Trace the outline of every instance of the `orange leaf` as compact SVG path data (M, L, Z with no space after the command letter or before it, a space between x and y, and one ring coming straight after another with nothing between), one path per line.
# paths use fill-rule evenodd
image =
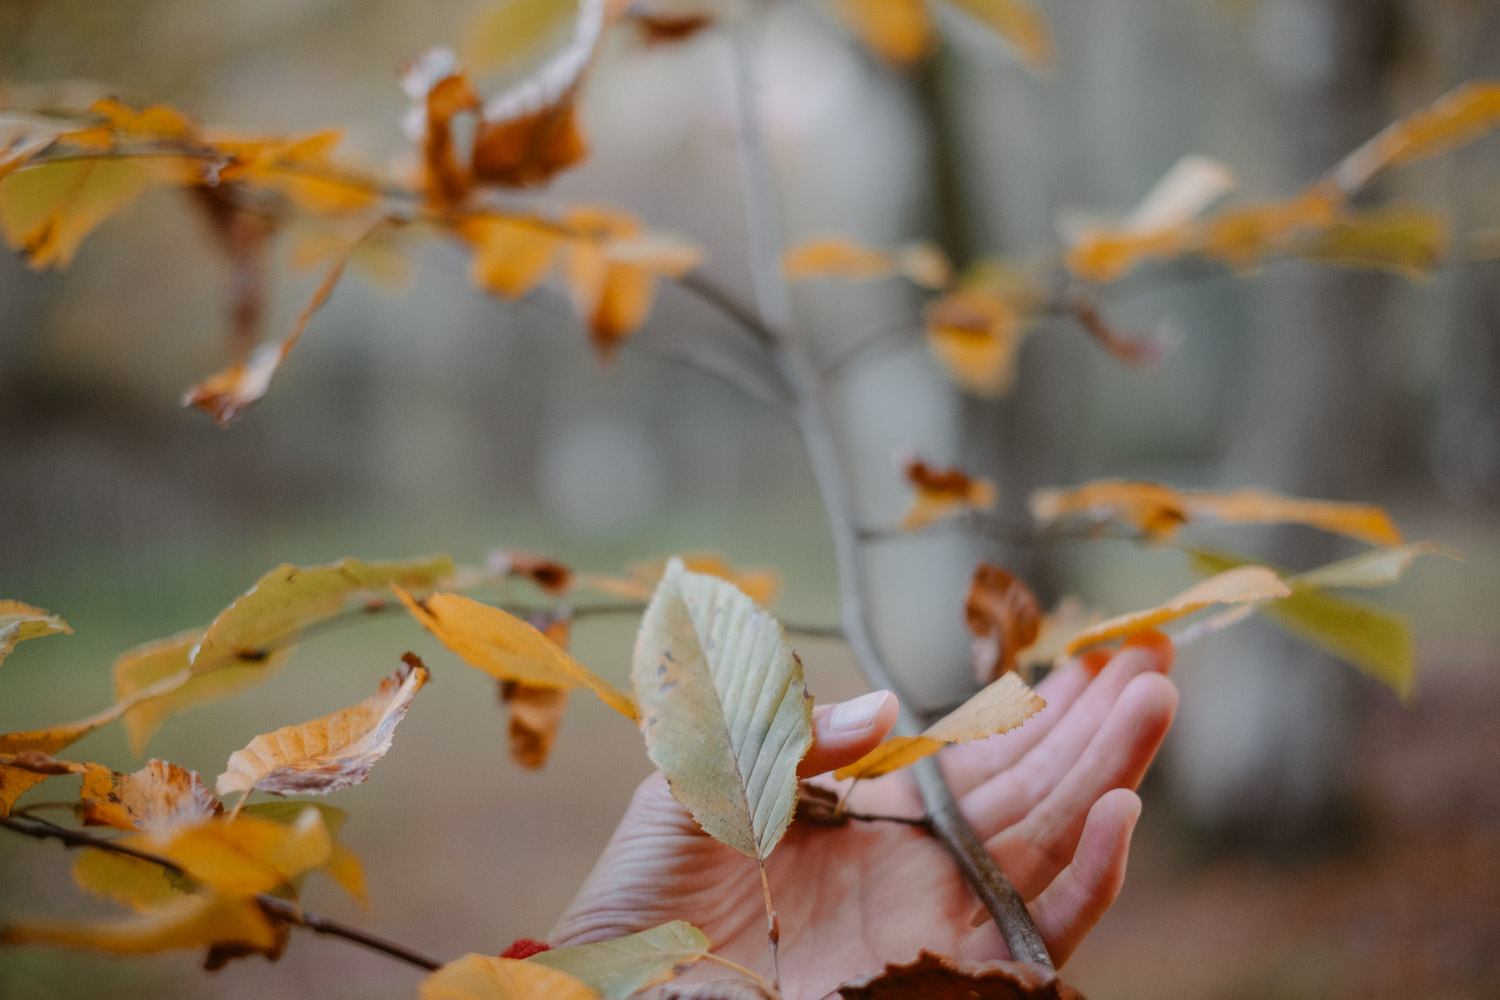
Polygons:
M107 825L126 830L155 831L180 823L198 821L217 815L222 808L197 773L162 760L150 760L142 770L126 775L97 765L89 765L81 786L82 821L87 825Z
M882 58L899 65L912 63L930 51L935 38L935 30L925 0L835 0L834 9L860 41Z
M900 736L888 738L854 763L836 771L835 779L876 777L907 766L935 753L946 745L987 738L1016 728L1045 706L1045 702L1013 672L1004 674L918 736Z
M1213 605L1240 605L1288 597L1292 592L1274 571L1261 566L1243 566L1223 572L1193 586L1158 606L1114 617L1085 629L1073 637L1063 648L1063 655L1070 656L1089 646L1119 638L1181 618Z
M182 406L195 406L210 414L223 427L235 420L250 406L264 396L276 371L298 341L313 316L327 301L341 278L354 252L363 241L362 237L333 262L299 315L288 335L278 343L263 344L256 348L245 361L236 361L227 369L211 376L189 390L182 398ZM365 231L366 237L391 221L383 217Z
M536 287L548 274L565 239L561 234L537 222L490 214L465 217L459 225L459 232L474 248L470 279L480 288L508 300L519 299Z
M717 577L732 583L763 608L774 602L781 585L780 574L773 569L755 567L738 570L718 553L702 551L685 553L678 556L687 571ZM649 598L666 571L668 559L635 562L626 568L626 577L618 578L590 574L580 577L577 585L633 600L645 601Z
M987 398L996 398L1008 392L1014 378L1016 357L1023 331L1021 320L1014 307L1003 297L983 288L965 286L930 302L923 313L928 344L950 377L968 392Z
M2 663L20 641L61 633L72 634L73 630L61 617L18 601L0 599L0 663Z
M499 679L555 688L588 687L612 708L633 721L638 715L634 700L586 668L530 624L502 610L459 595L438 593L418 602L398 587L396 592L413 616L446 646L466 662Z
M1500 126L1500 81L1476 80L1461 85L1427 106L1394 122L1341 161L1329 175L1329 182L1345 194L1355 191L1386 167L1410 162L1465 145Z
M552 596L561 596L572 588L575 573L569 567L557 561L536 554L516 551L497 550L489 554L488 566L491 571L500 576L518 576L529 579ZM566 649L566 640L562 644Z
M555 744L558 731L569 700L569 689L529 684L508 680L500 680L500 699L509 711L509 745L512 758L523 767L537 769L544 766ZM569 643L571 619L565 615L543 615L532 622L549 639L566 651Z
M431 203L441 206L460 201L469 190L471 179L467 171L458 161L455 151L451 122L460 113L478 111L481 99L458 68L456 58L450 48L434 48L411 60L403 67L401 77L403 88L414 103L413 139L420 144L423 172L421 185Z
M564 275L577 311L586 319L597 356L604 362L611 360L618 345L646 321L655 293L655 280L647 270L637 266L611 261L606 248L607 241L636 238L643 231L639 222L627 213L601 206L573 206L565 215L564 224L579 235L569 241Z
M209 947L210 961L251 953L263 954L272 959L278 957L285 943L284 931L262 909L252 897L197 893L153 910L113 922L64 923L35 921L0 927L0 945L37 944L119 954L152 954L168 950Z
M794 281L812 278L832 278L852 280L886 277L894 272L896 264L893 254L863 246L841 237L822 237L805 241L787 250L783 257L783 270L787 278Z
M1182 492L1157 483L1109 480L1092 482L1069 490L1040 490L1033 494L1029 505L1034 516L1042 522L1054 522L1075 514L1097 521L1120 519L1155 540L1170 538L1183 523L1208 520L1234 524L1297 523L1379 545L1400 544L1401 535L1382 508L1367 504L1290 498L1259 489L1244 489L1226 493Z
M396 729L415 695L431 676L416 655L407 653L402 667L381 682L376 693L357 705L323 717L256 737L243 749L230 756L226 771L216 780L219 795L260 790L275 793L325 794L366 781L374 764L388 752Z
M903 475L916 490L916 496L899 524L903 530L914 530L941 519L970 511L987 509L995 504L996 494L993 483L984 478L972 478L958 468L939 469L913 457L903 465Z
M53 776L75 773L84 773L89 766L58 760L45 751L28 747L21 741L4 744L13 737L0 737L0 746L7 747L0 755L0 817L7 816L22 793Z
M1005 570L992 564L981 562L974 570L965 601L965 620L972 635L971 664L980 683L986 684L1015 669L1017 654L1036 642L1041 626L1042 614L1035 595L1027 585Z
M66 127L59 121L40 116L14 112L0 112L0 179L27 162L31 158L47 149L66 132Z
M533 962L474 954L468 954L443 966L420 982L418 1000L576 1000L601 1000L597 992L567 973Z

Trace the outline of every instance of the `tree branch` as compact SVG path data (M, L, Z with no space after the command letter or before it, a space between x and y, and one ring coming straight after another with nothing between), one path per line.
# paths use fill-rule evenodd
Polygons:
M339 938L429 971L439 969L442 963L407 947L341 922L304 911L298 903L259 893L255 901L269 916L323 935ZM192 879L191 875L170 859L106 839L63 827L29 816L0 816L0 825L19 833L39 839L57 840L67 848L94 848L156 864L180 877Z
M853 516L854 506L833 434L822 382L802 345L791 344L787 335L792 323L791 297L782 273L778 207L769 158L753 104L755 91L747 29L743 24L732 34L735 118L756 297L761 320L772 336L773 350L795 398L795 414L824 503L834 543L845 635L861 671L872 686L898 690L875 644L863 597L863 556ZM1014 959L1052 967L1049 954L1021 898L962 815L943 776L935 755L911 766L935 834L953 856L965 878L997 924ZM908 735L919 734L922 725L904 701L896 731Z

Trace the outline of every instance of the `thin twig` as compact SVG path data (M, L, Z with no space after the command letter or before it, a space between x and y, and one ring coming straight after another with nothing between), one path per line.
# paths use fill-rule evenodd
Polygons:
M762 321L774 336L775 352L796 399L796 418L820 489L833 538L839 579L843 625L852 652L870 686L898 690L876 646L863 598L863 555L853 517L854 508L827 410L823 384L801 345L790 344L786 334L793 322L789 294L781 269L778 209L769 158L753 104L755 91L748 40L744 26L732 34L735 121L758 306ZM1050 956L1019 894L1008 881L962 815L940 769L936 755L915 763L911 769L937 836L957 862L963 874L997 924L1014 958L1051 968ZM896 732L915 736L923 727L904 701Z
M915 321L906 321L886 327L874 333L862 337L823 367L820 377L826 382L836 382L848 369L858 363L866 361L892 348L918 344L918 340L912 335L921 335L921 325Z
M713 952L707 952L702 955L701 960L710 962L735 971L747 977L756 983L770 996L774 996L778 994L772 983L759 974L748 968Z
M260 908L270 916L324 935L340 938L429 971L439 969L442 963L407 947L341 922L305 911L295 902L259 893L255 898ZM36 838L57 840L68 848L94 848L152 863L183 878L193 879L191 875L179 865L167 858L107 839L62 827L34 817L14 815L0 818L0 825L19 833Z

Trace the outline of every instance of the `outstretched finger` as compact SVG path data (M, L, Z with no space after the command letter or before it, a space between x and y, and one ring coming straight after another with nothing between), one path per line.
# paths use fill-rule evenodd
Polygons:
M1140 813L1141 803L1135 792L1127 789L1115 789L1102 796L1090 810L1076 851L1072 860L1030 905L1031 913L1056 966L1062 965L1115 901L1123 884L1132 834Z
M853 763L880 743L894 726L900 709L896 698L890 691L877 691L843 702L815 707L813 713L813 745L798 767L799 777L812 777Z

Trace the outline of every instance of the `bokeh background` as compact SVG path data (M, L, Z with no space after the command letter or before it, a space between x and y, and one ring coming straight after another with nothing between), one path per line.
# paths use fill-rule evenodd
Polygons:
M1410 535L1464 548L1466 565L1421 565L1381 599L1412 617L1421 675L1411 704L1253 622L1181 657L1182 711L1163 762L1152 775L1124 896L1069 968L1092 997L1500 997L1500 746L1492 723L1500 704L1500 262L1451 262L1426 282L1276 263L1251 276L1149 274L1105 304L1122 328L1178 327L1183 347L1161 371L1125 372L1068 326L1038 328L1021 351L1019 389L1000 404L961 400L918 348L884 352L847 371L833 391L863 524L891 523L906 502L892 460L908 448L995 477L1012 512L1034 487L1115 475L1384 502ZM832 553L810 471L788 423L708 376L663 361L662 350L729 333L693 299L667 288L649 328L602 373L575 325L541 303L505 307L473 291L456 250L423 248L397 289L347 277L256 410L227 432L176 405L181 390L222 365L226 272L188 204L159 191L100 229L68 272L35 274L10 253L0 257L0 592L63 613L78 633L22 646L0 677L0 729L29 728L93 712L110 698L109 663L124 648L207 620L272 565L446 551L473 562L494 546L537 550L601 572L638 559L705 547L783 573L779 613L802 622L835 620ZM992 36L945 13L946 47L927 68L895 73L855 46L818 4L783 3L770 19L758 69L789 234L844 233L877 245L934 235L962 257L1051 248L1060 211L1124 212L1181 153L1204 152L1235 166L1252 197L1292 192L1386 122L1472 76L1500 73L1500 9L1483 0L1043 0L1061 49L1055 73L1030 76ZM633 730L578 698L547 770L524 773L510 763L492 685L402 619L309 640L285 671L254 693L171 720L149 751L213 776L252 735L352 704L410 648L437 674L371 782L337 797L352 814L342 836L366 861L376 908L366 914L322 884L307 903L438 955L498 950L519 935L543 935L582 878L647 764ZM428 45L461 41L480 5L468 0L259 0L251 5L162 0L7 0L0 4L0 79L14 88L73 80L176 105L203 121L274 132L346 125L349 148L376 164L404 153L397 67ZM675 48L613 43L586 100L595 156L542 197L616 203L705 243L714 279L749 296L724 41L709 35ZM942 531L874 548L871 588L882 640L903 679L934 707L960 698L969 679L959 601L975 560L1003 560L1050 596L1072 591L1113 612L1165 596L1191 579L1179 555L1104 541L1024 549ZM118 996L408 997L417 976L358 950L298 934L282 963L240 962L210 977L189 956L126 960L25 949L0 951L0 996L21 1000ZM1377 196L1441 206L1460 233L1500 227L1500 142L1493 139L1382 181ZM801 287L798 312L821 358L917 315L918 299L892 283ZM0 916L107 912L74 891L62 849L11 837L0 841ZM1292 530L1210 537L1283 563L1309 567L1342 551L1314 534ZM633 622L591 621L575 628L575 653L605 676L625 677ZM820 699L860 688L839 644L814 640L801 651ZM279 266L271 330L288 323L316 279ZM76 756L139 767L113 729L76 745Z

